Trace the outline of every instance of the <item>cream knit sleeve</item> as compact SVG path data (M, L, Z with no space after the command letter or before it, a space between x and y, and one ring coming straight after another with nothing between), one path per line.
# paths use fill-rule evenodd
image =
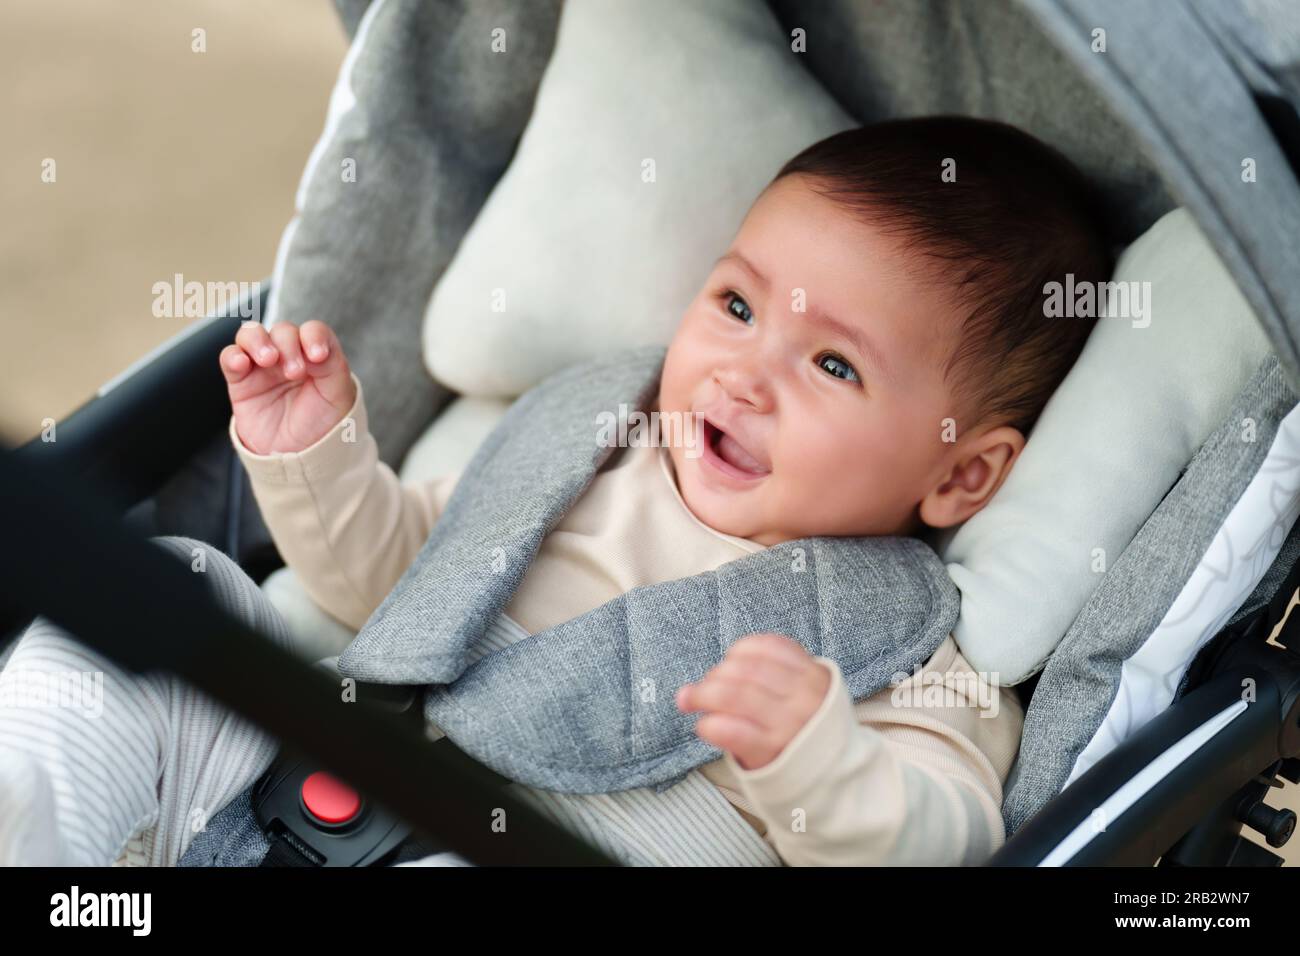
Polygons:
M1024 714L1012 689L985 685L980 689L966 678L954 646L946 670L924 672L853 705L836 663L825 657L814 658L832 672L832 683L820 708L778 757L764 767L746 771L728 754L724 757L748 808L767 825L766 836L788 865L979 865L1005 841L1001 813L1002 787L1018 749Z
M250 476L253 493L276 546L309 595L324 611L358 631L417 555L446 504L459 472L424 483L403 485L393 470L379 459L377 445L370 432L361 384L353 373L357 399L347 415L316 443L300 452L257 455L246 448L238 436L233 416L229 428L230 440Z

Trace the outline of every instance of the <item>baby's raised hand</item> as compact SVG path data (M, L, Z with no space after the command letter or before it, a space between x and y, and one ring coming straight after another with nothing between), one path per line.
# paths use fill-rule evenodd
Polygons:
M226 380L238 435L245 447L257 454L303 451L329 432L347 413L357 397L348 364L335 334L325 323L314 319L298 327L285 321L274 324L269 330L253 320L243 323L232 344L221 351L219 361Z
M820 707L831 681L831 674L797 642L787 636L774 633L757 633L744 636L729 648L722 661L697 682L683 686L677 693L677 705L682 712L704 711L695 728L698 737L731 754L744 769L753 771L773 761Z

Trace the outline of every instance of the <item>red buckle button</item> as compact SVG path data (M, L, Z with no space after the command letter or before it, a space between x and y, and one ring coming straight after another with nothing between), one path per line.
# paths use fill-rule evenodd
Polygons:
M301 787L302 801L308 812L322 822L335 825L345 823L357 816L361 806L361 800L358 793L326 772L318 771L307 777Z

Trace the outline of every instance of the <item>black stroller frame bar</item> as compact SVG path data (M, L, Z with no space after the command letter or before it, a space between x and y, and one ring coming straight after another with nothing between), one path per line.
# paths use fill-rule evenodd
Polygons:
M78 477L107 504L124 509L149 496L200 449L228 422L231 408L216 355L233 341L242 319L234 312L209 318L198 331L184 333L157 358L86 402L56 425L55 441L45 443L37 437L11 452L18 461ZM263 308L269 288L260 293Z
M1300 783L1300 614L1287 619L1277 645L1266 640L1271 627L1266 607L1246 621L1236 640L1225 640L1210 676L1073 782L1013 836L989 862L994 866L1089 865L1175 866L1277 866L1282 859L1240 835L1243 823L1263 833L1272 846L1282 846L1294 831L1295 813L1266 806L1262 801L1280 776ZM1117 802L1121 805L1113 816L1105 809Z
M245 310L241 307L207 321L57 424L57 442L32 441L0 456L0 506L7 510L9 534L0 537L0 577L23 606L0 608L0 638L38 611L126 666L172 670L342 776L424 832L477 863L609 863L605 857L501 790L454 748L440 750L403 719L361 699L340 711L338 688L329 678L227 615L183 564L123 528L116 516L149 496L227 425L230 410L216 355L233 340ZM1275 644L1267 640L1297 586L1298 565L1272 602L1211 642L1219 648L1196 686L1065 789L1019 829L988 862L995 866L1093 865L1276 865L1280 858L1240 836L1243 824L1259 831L1276 847L1287 841L1296 817L1262 804L1278 776L1300 783L1300 613L1288 618ZM512 830L526 826L531 841L503 846L476 817L484 804L509 809ZM1160 764L1181 745L1195 748L1166 771ZM264 314L270 282L262 282L259 314ZM1244 686L1253 686L1253 700L1243 700Z
M24 603L95 648L136 671L162 668L173 672L322 763L412 824L472 861L481 863L608 864L608 858L434 747L416 727L363 700L342 704L338 683L225 612L185 563L123 529L108 507L72 485L56 469L38 468L7 455L0 457L0 499L6 508L6 534L0 542L0 575ZM498 839L480 807L502 807L509 821L510 841Z
M125 528L118 515L152 493L221 429L229 419L229 406L216 355L233 340L241 321L241 306L233 304L229 311L178 337L162 354L58 422L53 443L36 438L0 455L0 506L4 511L6 534L0 537L0 574L7 596L0 634L10 634L38 612L107 656L137 671L169 669L330 769L446 847L478 864L610 865L613 861L496 785L458 750L436 747L417 727L364 698L343 705L337 683L225 612L187 565ZM507 842L481 817L483 806L505 809L511 834ZM259 305L264 311L270 283L262 283Z

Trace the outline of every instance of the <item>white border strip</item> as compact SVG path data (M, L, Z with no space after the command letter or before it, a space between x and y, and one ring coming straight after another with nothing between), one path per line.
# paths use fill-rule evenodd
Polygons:
M1063 866L1103 832L1105 821L1118 818L1192 754L1216 735L1247 709L1246 700L1238 700L1171 746L1105 800L1092 816L1082 822L1037 865L1045 867ZM1096 826L1099 817L1102 823L1101 827Z
M1123 662L1117 694L1091 741L1078 756L1064 786L1069 785L1122 742L1171 705L1179 682L1199 649L1218 633L1263 578L1300 514L1300 405L1281 420L1270 450L1159 625L1131 658Z

